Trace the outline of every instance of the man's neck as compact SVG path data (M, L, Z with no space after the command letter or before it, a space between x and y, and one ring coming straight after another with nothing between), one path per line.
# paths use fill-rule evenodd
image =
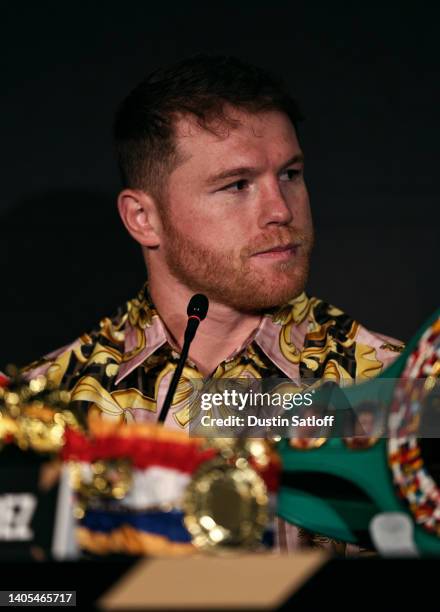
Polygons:
M233 352L242 346L261 322L261 315L241 313L226 305L210 301L207 317L199 326L196 336L191 345L189 353L189 359L194 362L199 370L205 375L211 374L221 362L228 358ZM156 309L162 320L170 336L171 342L180 350L183 345L185 331L187 323L187 306L194 292L173 278L161 279L158 283L152 278L149 282L149 291Z

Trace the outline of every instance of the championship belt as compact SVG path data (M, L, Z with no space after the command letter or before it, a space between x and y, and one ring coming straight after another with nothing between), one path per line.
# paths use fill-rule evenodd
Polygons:
M259 440L206 440L190 438L187 433L168 429L159 424L116 424L91 413L87 433L72 429L66 429L62 458L69 466L78 501L74 510L77 521L77 542L82 550L96 555L119 554L180 556L194 553L200 550L261 549L271 545L274 496L278 473L278 459L266 442Z
M271 445L263 440L209 439L192 438L185 432L169 430L160 424L122 424L106 420L92 410L86 417L76 414L68 392L50 387L44 375L26 382L14 371L10 378L4 380L0 392L0 468L5 470L0 493L0 506L5 506L0 526L0 540L6 539L9 545L1 547L6 556L45 558L50 555L57 503L57 490L52 488L49 496L38 491L39 481L47 482L56 467L56 480L63 465L75 493L72 504L63 504L62 513L73 513L76 520L75 535L77 547L84 552L96 555L119 554L174 556L192 554L198 551L263 550L272 545L275 498L279 472L279 460ZM45 470L43 480L40 473L42 464ZM48 526L41 525L43 514ZM23 471L23 457L28 470Z
M1 380L0 397L0 465L10 472L16 457L11 452L24 454L33 470L29 470L29 483L23 486L34 489L39 478L37 471L42 461L55 463L59 477L62 463L75 492L74 501L63 513L73 512L76 522L76 543L81 550L95 555L116 554L181 555L192 554L200 550L221 551L235 549L262 550L273 545L273 522L279 471L279 460L271 445L260 439L192 439L188 433L170 430L159 424L122 424L107 420L93 410L84 416L70 400L70 392L51 387L47 379L42 375L29 381L24 379L15 370ZM37 546L31 541L32 547L42 559L50 547L50 542ZM27 531L31 534L43 531L38 520L31 522L30 512ZM47 503L38 502L46 516L51 515L54 523L56 495L49 513ZM14 531L0 521L0 541L3 529L8 536ZM39 505L27 491L21 495L24 501L32 499L33 507ZM7 499L18 499L15 490L7 489ZM20 487L24 477L21 471L16 481ZM0 488L0 507L3 501Z
M335 427L307 439L293 438L280 440L277 448L282 462L281 484L278 500L278 515L296 525L329 537L364 546L371 546L369 535L370 521L379 514L393 512L403 513L410 518L414 528L414 541L419 553L427 555L440 555L440 443L440 396L438 378L440 371L440 310L438 310L419 331L398 359L379 376L373 380L342 389L324 385L316 391L314 403L320 410L335 416Z

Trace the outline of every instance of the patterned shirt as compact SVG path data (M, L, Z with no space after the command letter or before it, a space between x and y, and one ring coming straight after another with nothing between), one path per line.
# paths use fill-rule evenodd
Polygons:
M91 410L99 412L103 418L117 419L123 422L153 422L157 420L179 357L178 348L174 346L153 303L146 283L136 298L129 301L111 318L102 318L98 328L77 338L74 342L45 356L22 370L27 379L44 373L54 384L70 391L72 401L81 402L85 413ZM210 378L288 378L303 387L317 379L332 380L339 384L349 384L355 380L375 377L398 356L403 347L396 340L370 331L339 309L321 300L303 293L281 307L266 312L254 333L226 359L218 365ZM190 418L188 404L193 387L190 383L195 379L206 379L193 362L187 359L165 425L175 429L187 429ZM305 546L326 546L340 553L343 545L278 520L278 546L285 550Z

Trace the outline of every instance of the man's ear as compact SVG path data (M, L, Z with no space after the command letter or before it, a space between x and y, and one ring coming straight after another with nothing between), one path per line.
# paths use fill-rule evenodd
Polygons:
M118 196L117 200L119 213L124 224L129 233L137 242L146 247L157 247L160 243L160 219L157 210L155 200L148 194L140 190L128 189L124 189Z

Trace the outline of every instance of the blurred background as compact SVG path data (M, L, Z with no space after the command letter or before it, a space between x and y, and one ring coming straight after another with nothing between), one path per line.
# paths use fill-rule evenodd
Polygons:
M119 180L112 149L111 130L114 112L121 99L153 68L199 51L235 55L283 75L307 117L300 132L317 235L308 292L336 305L372 329L406 341L439 304L438 284L434 264L440 224L438 176L439 107L438 70L439 61L438 12L434 4L368 3L340 6L326 2L226 2L216 3L182 2L175 4L136 2L31 2L2 5L1 70L2 175L0 205L1 326L0 369L8 362L24 364L74 339L135 294L146 278L139 247L131 240L119 220L116 207Z

